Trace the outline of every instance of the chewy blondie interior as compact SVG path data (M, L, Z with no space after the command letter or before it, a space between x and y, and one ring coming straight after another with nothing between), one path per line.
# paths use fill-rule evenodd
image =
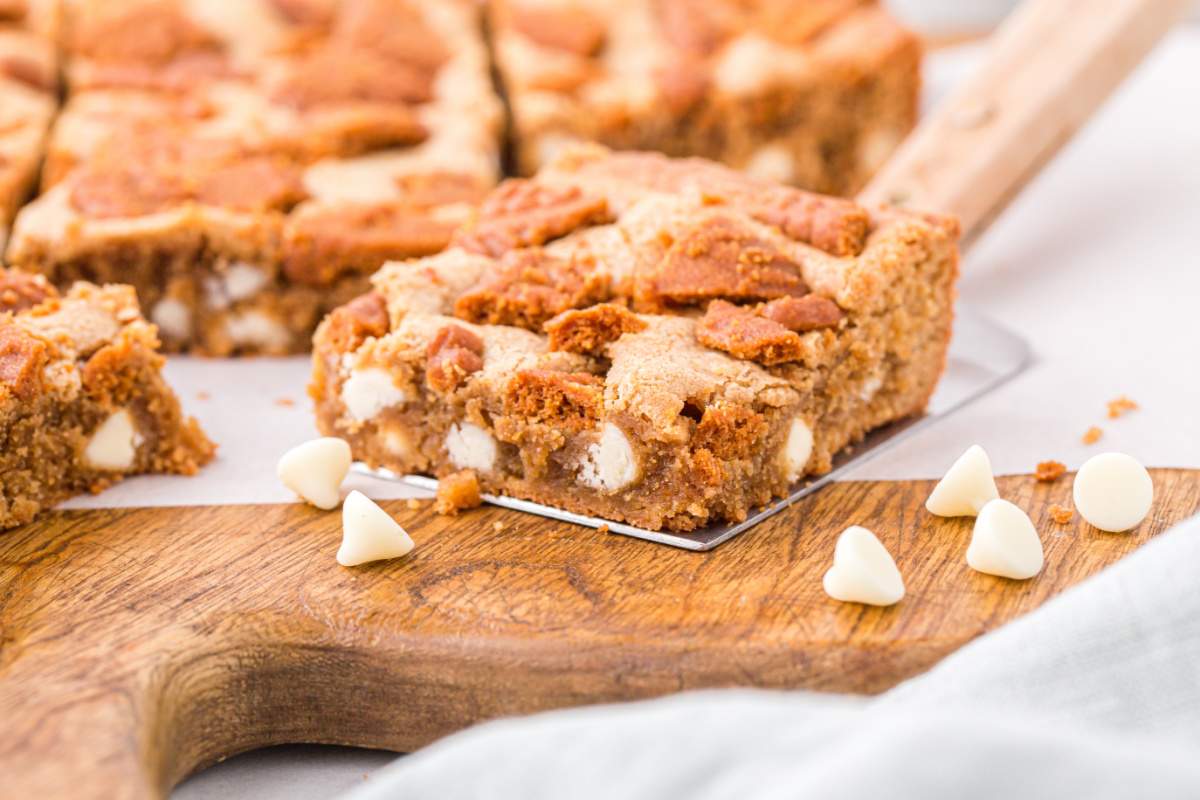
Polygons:
M317 329L311 387L321 431L350 441L356 459L400 472L444 475L473 469L483 491L513 495L652 529L684 530L745 517L749 510L784 494L795 481L830 470L833 455L874 428L923 409L943 369L951 327L958 231L953 219L857 204L759 180L715 164L592 147L570 148L532 179L510 179L492 193L443 254L387 265L372 278L374 289L333 312Z
M567 143L593 140L614 148L662 151L673 156L701 156L739 167L757 176L826 193L848 195L860 188L912 128L917 114L921 54L918 39L893 20L877 3L854 0L795 2L791 0L493 0L494 55L511 110L517 167L529 175Z
M63 41L69 97L48 144L40 196L19 214L7 253L9 263L45 274L61 286L78 279L132 284L168 348L213 354L303 352L322 313L366 289L368 275L388 259L435 254L498 177L500 110L491 83L478 6L469 0L239 0L233 3L180 0L65 0Z
M142 318L130 287L78 284L62 296L42 277L0 268L0 530L26 523L42 510L76 493L96 492L130 474L152 472L191 474L213 457L214 448L194 420L182 414L178 400L163 379L155 329Z

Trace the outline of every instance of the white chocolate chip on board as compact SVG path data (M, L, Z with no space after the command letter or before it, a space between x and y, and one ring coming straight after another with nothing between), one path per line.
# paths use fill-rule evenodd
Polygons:
M497 444L489 433L480 427L470 422L463 422L452 425L445 438L445 447L452 463L460 469L474 469L481 472L489 472L493 469L497 455Z
M638 477L640 470L636 455L628 438L619 427L607 421L603 426L598 440L588 445L585 455L579 466L578 478L581 483L594 489L610 492L614 492L634 482Z
M1126 531L1140 524L1148 514L1153 502L1153 483L1147 471L1136 459L1121 453L1104 453L1091 458L1079 469L1074 479L1073 496L1075 507L1086 521L1102 531L1111 532Z
M833 564L824 576L823 587L826 593L834 599L845 602L854 602L880 606L887 606L897 603L904 597L905 589L902 577L890 553L871 531L859 526L852 526L841 533L836 544Z
M319 508L328 510L336 507L340 501L340 487L348 473L352 460L350 446L343 440L332 437L324 437L305 442L287 451L280 459L277 466L277 474L282 483L304 500Z
M341 399L351 417L358 421L365 421L374 417L384 410L408 401L406 391L394 384L391 374L383 369L375 367L352 371L341 388Z
M355 566L369 562L396 558L406 555L413 550L414 544L407 532L389 514L356 489L348 495L343 505L343 538L336 556L337 562L343 566Z
M1033 523L1024 511L1009 501L997 498L984 505L977 517L966 556L968 566L979 572L1019 580L1031 578L1042 570L1044 562L1043 547Z
M957 459L934 488L926 502L926 507L929 512L942 517L976 516L987 503L999 496L995 483L989 458L980 445L973 445Z
M85 448L83 456L87 465L97 469L117 471L129 470L134 464L137 448L143 440L137 430L132 416L127 409L120 409L112 414L94 431Z

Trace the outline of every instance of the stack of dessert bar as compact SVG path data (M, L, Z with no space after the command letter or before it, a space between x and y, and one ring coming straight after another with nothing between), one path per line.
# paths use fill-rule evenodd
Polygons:
M720 160L764 178L837 194L857 190L913 124L919 80L918 42L874 3L861 0L358 0L0 0L0 7L46 8L65 63L67 100L46 152L40 196L19 215L5 256L10 264L46 275L61 288L78 279L132 284L168 348L215 355L304 351L322 314L363 290L367 276L385 261L436 253L500 175L502 98L506 99L514 168L529 174L565 144L579 140ZM19 185L0 199L20 197L28 185L52 98L34 95L22 102L43 104L37 113L19 112L28 121ZM55 73L18 67L38 83Z
M4 247L13 217L35 183L47 135L57 107L58 73L57 57L54 41L57 34L58 18L56 0L0 0L0 253Z
M0 237L13 217L4 259L25 272L0 272L0 527L18 524L61 497L140 471L194 471L213 451L161 380L156 332L167 349L215 355L314 351L313 392L321 429L349 441L357 458L402 472L472 472L483 488L653 528L684 530L742 517L806 476L828 470L834 454L872 428L921 409L942 371L950 327L958 233L951 219L861 206L794 187L846 194L860 187L914 123L919 78L917 41L867 0L0 0ZM505 145L514 171L537 177L498 183Z
M494 0L494 55L511 110L517 166L530 175L567 143L593 140L614 148L660 151L675 156L699 156L721 161L761 177L831 194L849 194L860 189L912 127L918 110L920 44L875 3L861 0L757 0L750 2L715 0Z
M64 0L63 36L69 97L49 143L41 193L18 217L6 257L12 265L43 273L62 286L76 280L131 283L169 348L209 354L303 352L323 312L363 290L367 276L387 259L434 254L497 178L500 108L491 86L478 9L470 0L347 0L241 0L235 3L187 2L183 0Z

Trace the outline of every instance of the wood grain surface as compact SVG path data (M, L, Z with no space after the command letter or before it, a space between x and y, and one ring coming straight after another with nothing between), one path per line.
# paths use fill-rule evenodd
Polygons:
M999 480L1002 494L1030 511L1046 545L1046 570L1032 581L1016 582L973 573L963 562L972 521L936 519L922 510L931 482L836 483L711 553L688 552L498 509L478 509L452 520L398 501L383 505L409 528L418 548L406 559L347 570L335 564L341 515L296 505L55 512L0 537L0 781L5 797L156 798L196 768L247 749L283 742L339 743L407 751L474 722L495 716L719 686L796 687L833 691L878 692L927 668L971 639L1029 610L1126 554L1200 507L1200 471L1155 470L1156 501L1150 518L1130 534L1103 534L1078 520L1056 526L1046 508L1070 501L1070 476L1048 485L1022 475ZM836 535L851 522L870 526L892 550L909 586L907 599L889 610L832 602L820 590Z

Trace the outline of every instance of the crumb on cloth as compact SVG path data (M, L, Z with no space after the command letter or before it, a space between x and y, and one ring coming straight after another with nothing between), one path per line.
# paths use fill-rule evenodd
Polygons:
M1066 471L1066 465L1061 462L1053 460L1038 462L1035 474L1036 479L1041 482L1053 482L1063 475Z
M1091 426L1084 434L1081 440L1083 444L1090 445L1099 441L1103 434L1103 430L1096 426Z

